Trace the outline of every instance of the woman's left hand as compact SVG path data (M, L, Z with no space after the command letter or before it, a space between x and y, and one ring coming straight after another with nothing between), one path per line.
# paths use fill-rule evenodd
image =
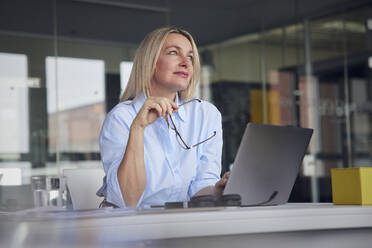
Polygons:
M221 196L224 190L230 175L230 171L228 172L226 172L223 176L215 185L214 192L215 196Z

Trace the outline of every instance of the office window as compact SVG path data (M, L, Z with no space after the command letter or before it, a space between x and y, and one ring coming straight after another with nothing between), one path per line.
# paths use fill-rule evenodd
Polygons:
M121 96L125 89L129 80L129 79L133 64L133 62L129 61L124 61L120 63L120 79L121 91L120 96Z
M5 53L0 53L0 76L2 79L7 78L16 78L23 79L27 78L28 74L28 69L27 56L23 54Z
M84 59L76 58L58 57L57 59L54 57L46 57L46 70L48 105L48 113L54 113L57 111L64 111L103 102L104 100L104 63L102 60Z
M27 56L23 54L4 53L0 53L0 138L0 154L9 153L16 155L20 153L27 153L29 149L28 105L28 69Z
M47 107L49 119L49 148L50 152L65 152L69 153L84 152L98 152L99 148L98 141L99 131L104 118L104 100L105 96L104 87L104 63L102 60L59 57L46 57Z

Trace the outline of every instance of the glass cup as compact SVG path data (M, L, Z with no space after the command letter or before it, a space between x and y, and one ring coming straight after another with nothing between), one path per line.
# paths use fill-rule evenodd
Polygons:
M48 206L48 192L46 189L46 176L32 176L31 179L31 185L33 193L34 205L34 207L44 207Z
M32 176L31 181L34 199L34 206L37 207L56 206L54 207L66 208L67 204L67 197L66 180L66 176Z
M46 177L46 188L48 192L48 206L54 206L59 207L66 208L67 200L66 181L66 177L64 176L50 176Z

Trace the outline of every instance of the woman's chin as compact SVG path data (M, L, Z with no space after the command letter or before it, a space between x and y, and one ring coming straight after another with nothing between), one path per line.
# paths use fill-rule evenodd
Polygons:
M184 87L179 87L177 91L180 92L178 91L182 91L188 88L186 87L188 86L182 86Z
M189 84L181 83L177 83L179 84L174 84L172 88L174 89L172 90L179 92L177 91L182 91L186 89L188 85Z

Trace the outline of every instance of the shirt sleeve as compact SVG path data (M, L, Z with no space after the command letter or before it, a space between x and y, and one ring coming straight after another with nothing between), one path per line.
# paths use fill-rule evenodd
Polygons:
M212 104L208 104L211 106L206 110L208 118L204 119L203 126L204 124L207 128L203 131L209 134L213 134L214 131L216 131L216 136L212 139L203 144L200 149L196 175L195 179L191 182L188 193L189 197L191 197L199 191L204 188L208 186L214 186L220 178L221 168L221 161L223 140L222 135L222 120L220 112Z
M106 117L103 125L100 136L100 147L101 157L106 175L106 200L120 207L126 207L121 191L118 180L117 174L118 168L121 162L125 152L127 143L128 142L130 126L127 124L129 120L124 115L118 111L111 113Z

